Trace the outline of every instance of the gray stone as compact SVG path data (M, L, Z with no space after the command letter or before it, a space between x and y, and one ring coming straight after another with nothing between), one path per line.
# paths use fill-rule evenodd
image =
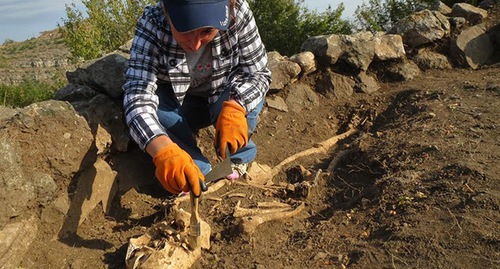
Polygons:
M426 50L422 50L424 51L419 52L413 59L415 63L419 66L419 68L423 70L434 69L449 69L453 68L448 58L444 55L434 52Z
M374 37L374 45L375 59L379 61L396 60L400 60L404 59L406 55L403 42L401 35L390 34L386 34L382 32L378 32Z
M271 108L275 109L279 111L288 112L289 110L287 105L285 101L281 97L277 96L273 96L269 97L269 95L266 99L266 103L269 108Z
M437 11L445 15L446 15L452 12L452 9L448 6L442 2L440 1L434 1L431 5L431 10Z
M327 71L322 79L319 80L316 86L316 91L323 93L326 97L346 98L350 97L354 92L355 81L351 78L331 71Z
M123 93L122 87L125 82L125 74L128 67L128 60L124 56L117 54L111 54L88 63L88 66L84 68L79 68L72 72L67 72L66 76L70 84L76 84L85 85L104 93L113 98L120 98Z
M352 67L358 70L366 71L373 60L375 53L375 47L373 39L373 34L370 32L361 32L351 35L341 35L342 44L342 48L343 54L339 57L342 59Z
M487 62L495 52L492 41L486 31L486 27L483 23L463 30L457 38L452 41L450 52L451 58L459 65L464 66L468 66L474 69L476 69Z
M288 95L286 99L286 103L291 111L298 113L305 109L320 105L319 104L319 99L315 92L311 89L308 85L300 83L295 83L288 86L289 91Z
M4 226L9 218L20 216L30 208L48 204L52 199L57 188L67 189L68 179L81 169L84 169L83 159L89 150L93 139L92 134L84 118L79 116L68 102L51 100L33 104L20 110L9 118L3 119L0 123L0 178L0 188L4 190L0 195L0 201L4 207L0 214L0 228Z
M380 88L375 78L369 75L364 72L362 72L357 76L356 81L356 89L360 92L366 93L367 94L371 94L379 90Z
M315 57L313 53L309 51L305 51L294 55L290 58L290 60L296 63L301 67L302 73L305 76L312 73L317 70L316 62L315 61Z
M421 73L421 71L418 66L414 62L410 61L404 61L406 62L396 63L391 65L386 69L385 74L386 78L388 78L393 81L407 81L412 79Z
M298 64L283 57L276 52L269 54L268 63L269 68L271 72L271 76L272 80L270 87L270 89L275 90L281 90L287 85L296 81L298 76L301 72L301 68Z
M472 24L478 24L482 22L488 15L487 11L481 8L476 7L470 4L464 3L457 3L452 6L452 11L449 15L449 16L454 17L462 17Z
M45 206L53 200L56 191L58 187L54 179L50 174L42 173L35 173L31 180L33 182L35 194L36 199L39 204Z
M111 135L112 142L111 146L120 152L124 152L127 150L130 139L127 127L124 118L122 106L116 104L114 101L104 94L99 94L86 103L80 103L74 107L87 121L91 129L93 134L97 133L98 124Z
M399 34L403 36L403 43L413 48L422 45L434 42L435 41L440 40L450 34L450 25L448 19L438 12L427 10L422 10L424 11L417 12L397 22L388 32L390 34Z
M342 43L341 39L339 35L324 35L322 36L316 36L308 38L302 45L301 50L304 51L309 51L313 53L318 61L323 65L331 65L335 64L343 53L341 47Z

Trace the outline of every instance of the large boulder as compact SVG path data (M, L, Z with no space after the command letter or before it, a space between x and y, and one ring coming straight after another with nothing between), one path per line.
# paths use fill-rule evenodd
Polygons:
M130 139L128 128L125 123L121 103L116 100L111 99L108 95L102 94L88 86L75 84L69 84L58 91L55 96L55 99L71 102L76 111L86 119L91 129L93 134L97 135L98 126L102 127L102 131L108 133L111 138L111 143L109 143L107 152L112 148L124 153L127 150Z
M308 75L316 71L317 67L314 54L312 52L306 51L294 55L290 57L290 60L296 63L300 66L302 75Z
M375 60L381 61L396 60L401 60L405 59L406 55L404 47L403 40L401 35L390 34L386 34L382 32L376 33L373 38L374 46Z
M455 60L456 64L463 66L468 66L475 69L488 62L495 52L492 41L486 30L486 26L483 24L478 24L463 31L452 41L450 51L451 58Z
M346 99L351 96L354 92L354 88L356 83L354 79L350 77L340 74L335 73L330 70L325 70L323 77L319 78L316 84L316 91L321 93L328 97L334 97L340 99Z
M413 61L418 65L420 69L424 70L433 69L450 69L453 67L452 66L449 60L445 55L435 52L428 50L421 50L413 59Z
M342 47L342 41L340 35L324 35L320 36L316 36L308 38L302 45L301 48L302 51L308 51L312 52L321 65L326 66L335 64L339 58L343 54Z
M278 52L274 51L268 53L269 68L271 72L272 82L270 86L270 90L279 90L283 89L287 85L296 81L298 76L301 72L301 67L296 63L281 55Z
M450 24L447 18L439 12L427 10L423 10L406 17L396 23L388 32L388 34L397 34L402 35L404 44L405 44L412 48L431 43L439 40L450 35Z
M0 201L4 207L0 214L0 229L13 217L20 216L31 206L45 205L53 199L56 189L66 189L72 176L85 166L82 162L89 150L93 141L93 136L87 123L83 117L79 116L70 104L66 102L52 100L33 104L20 110L15 114L0 121L0 188L3 190L0 195Z
M453 17L462 17L472 24L476 24L480 23L488 16L488 12L482 8L476 7L470 4L464 3L457 3L452 6L452 11L449 15Z
M86 85L107 95L113 98L120 98L123 93L122 86L125 82L125 74L128 67L128 62L127 58L119 54L111 54L98 59L91 61L86 67L77 69L73 72L67 72L66 75L70 84Z

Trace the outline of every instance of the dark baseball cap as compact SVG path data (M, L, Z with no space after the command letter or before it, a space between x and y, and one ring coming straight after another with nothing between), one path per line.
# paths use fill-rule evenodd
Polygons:
M230 23L230 11L229 0L162 0L173 24L176 30L180 32L186 32L200 28L207 27L213 27L222 30L227 30Z

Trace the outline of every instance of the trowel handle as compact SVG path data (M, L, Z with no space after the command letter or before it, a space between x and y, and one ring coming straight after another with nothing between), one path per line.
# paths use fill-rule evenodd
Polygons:
M199 197L196 197L193 193L191 190L190 194L191 212L190 224L195 224L200 222L199 211L198 213L199 203Z
M189 245L192 250L196 249L201 246L200 245L200 238L201 232L200 223L200 219L198 210L199 206L199 198L194 195L192 191L190 192L191 214L190 221L189 236L190 240Z

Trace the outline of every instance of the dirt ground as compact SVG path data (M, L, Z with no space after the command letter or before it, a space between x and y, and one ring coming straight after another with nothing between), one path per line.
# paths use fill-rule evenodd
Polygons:
M431 70L408 82L380 84L383 88L371 95L357 93L348 100L331 99L320 96L320 105L298 113L264 109L253 138L258 146L257 163L274 166L286 158L344 131L353 114L357 114L364 122L355 134L342 141L327 154L315 154L297 160L274 178L274 188L265 189L246 184L232 184L202 198L200 216L212 226L211 248L202 252L202 257L192 268L500 268L500 111L500 65L477 70L459 69L441 71ZM149 227L165 218L168 200L173 199L154 182L152 164L138 149L121 155L112 155L108 159L118 173L120 191L113 201L111 213L106 216L98 206L79 228L77 234L64 240L54 240L61 223L44 217L40 232L19 268L123 268L129 239L144 234ZM252 235L243 234L238 228L238 219L232 216L235 205L240 201L242 207L251 207L262 201L279 201L294 205L304 203L305 209L296 216L261 224ZM291 186L304 180L299 165L317 176L317 183L306 192L294 190ZM213 156L209 138L200 141L209 156ZM326 170L336 156L343 156L331 172ZM205 130L198 135L207 138L210 132Z

